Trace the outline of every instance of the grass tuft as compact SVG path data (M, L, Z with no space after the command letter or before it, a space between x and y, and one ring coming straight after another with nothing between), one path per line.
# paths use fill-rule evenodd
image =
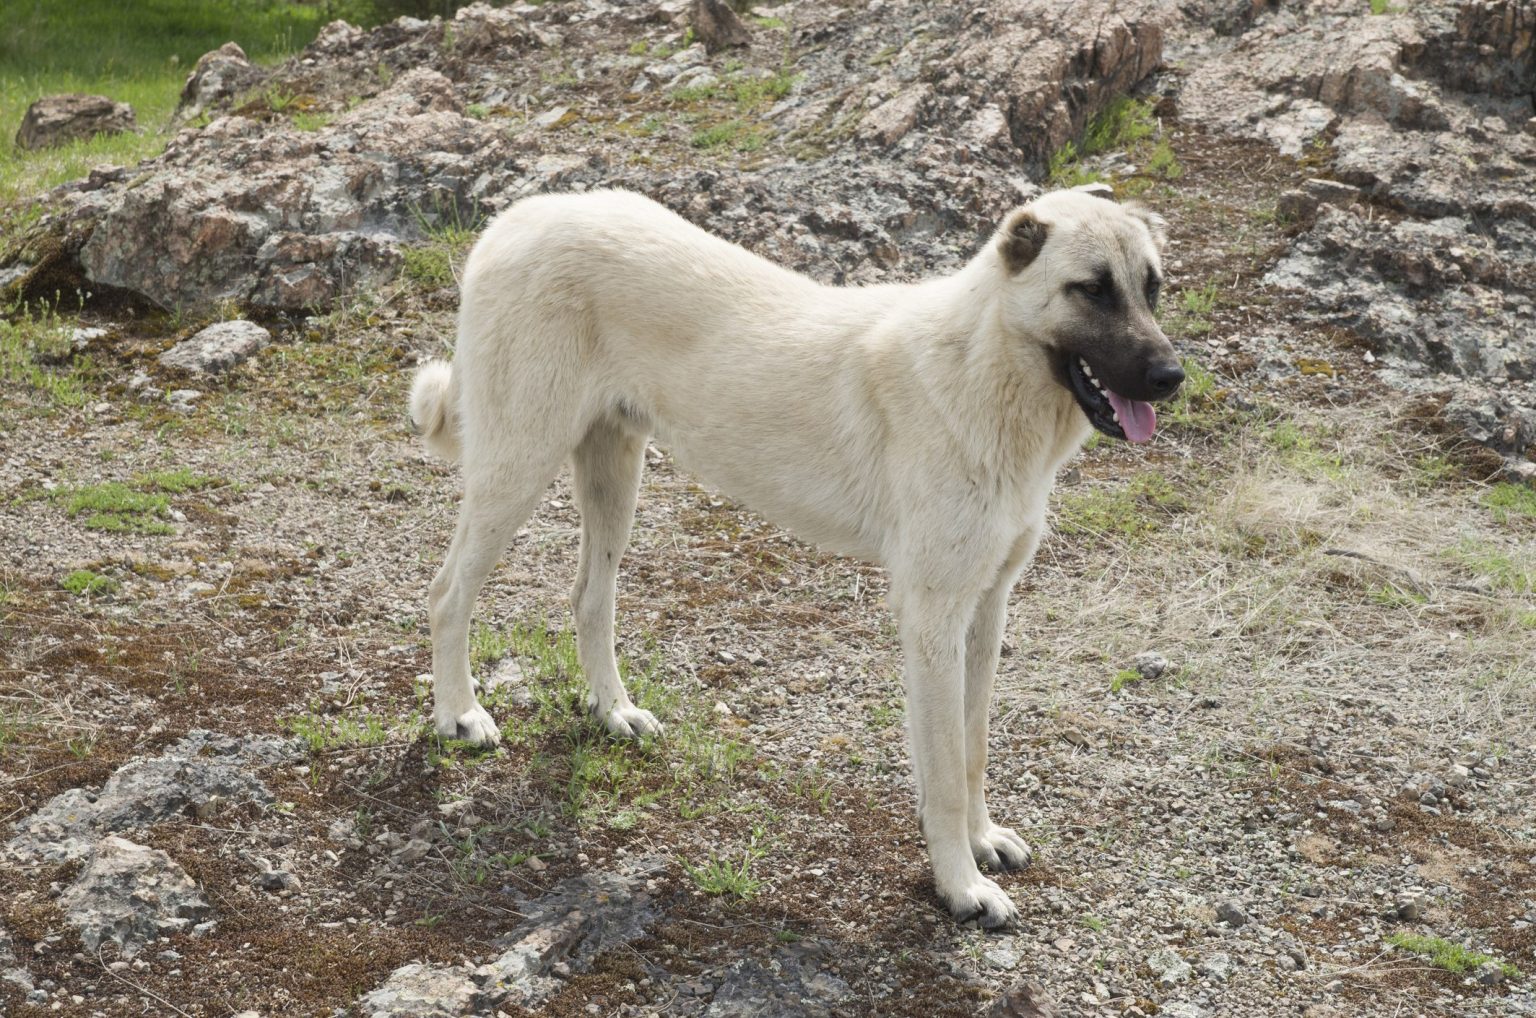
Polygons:
M1486 954L1476 952L1456 943L1437 936L1419 935L1399 932L1386 938L1389 945L1426 958L1434 965L1454 974L1463 974L1473 971L1489 962L1495 962L1508 979L1517 979L1521 977L1520 970L1515 966Z

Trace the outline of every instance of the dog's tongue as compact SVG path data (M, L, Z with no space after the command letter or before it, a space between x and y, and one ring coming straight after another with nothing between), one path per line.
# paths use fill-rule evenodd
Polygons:
M1154 407L1148 402L1127 399L1106 388L1106 394L1121 426L1128 440L1134 443L1145 443L1152 438L1156 425L1156 413Z

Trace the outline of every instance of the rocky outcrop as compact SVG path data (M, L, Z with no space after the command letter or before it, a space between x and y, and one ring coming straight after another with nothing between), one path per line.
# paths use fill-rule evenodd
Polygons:
M196 730L158 757L124 764L98 792L80 788L67 790L15 825L15 835L6 846L6 855L19 864L90 859L103 835L147 828L167 818L214 809L238 801L271 802L271 795L252 771L289 757L293 752L292 743L269 737L236 739Z
M638 33L659 34L627 9L608 5L465 7L449 21L401 19L366 33L339 22L326 27L306 51L263 80L261 92L203 126L183 129L161 156L130 172L117 169L56 193L33 242L19 244L24 272L10 272L23 287L37 261L73 266L85 286L130 291L166 307L224 299L280 309L323 307L347 290L377 287L397 274L405 248L443 225L473 224L528 193L609 185L644 190L734 241L769 240L766 253L812 271L864 278L947 267L1031 188L1020 167L1039 167L1109 99L1142 81L1160 62L1164 12L1151 3L1068 11L1043 0L1018 0L974 13L907 2L859 13L808 5L795 11L792 30L755 29L740 66L697 46L662 60L632 43ZM703 171L689 105L713 95L737 96L733 129L756 145L775 138L771 157ZM201 59L184 91L182 116L216 113L254 81L237 47L228 46ZM681 129L638 144L626 105L645 101L662 79L673 98L645 108L652 124L674 118ZM676 2L651 13L681 34L691 13Z
M118 134L135 130L137 126L135 112L130 104L118 102L103 96L78 94L63 94L39 99L28 108L15 138L16 147L32 150L55 147L101 134Z
M1437 379L1458 379L1456 405L1478 408L1472 433L1510 457L1523 458L1536 436L1536 138L1531 129L1536 77L1536 6L1499 0L1449 0L1435 3L1395 5L1378 17L1361 6L1312 1L1265 12L1235 36L1204 38L1179 99L1182 115L1213 129L1269 141L1284 153L1325 158L1338 181L1355 187L1363 205L1350 196L1282 202L1281 211L1300 219L1303 229L1291 252L1270 272L1267 282L1300 295L1312 319L1355 333L1376 353L1388 380L1410 389L1445 388Z
M498 1007L511 1006L534 1009L561 986L560 977L585 970L596 954L642 936L655 914L648 894L642 889L649 862L627 872L579 877L520 908L531 919L501 941L501 953L480 964L440 965L412 963L395 970L381 986L364 995L358 1002L359 1012L367 1018L442 1018L493 1013Z
M95 953L106 943L116 944L123 956L131 957L144 945L161 936L190 931L213 914L195 882L163 851L148 848L113 835L101 840L88 867L58 898L67 922L78 930L85 951Z

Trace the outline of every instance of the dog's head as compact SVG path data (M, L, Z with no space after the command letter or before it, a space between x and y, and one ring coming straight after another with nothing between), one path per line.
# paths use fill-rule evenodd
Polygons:
M1051 369L1096 429L1110 436L1136 442L1150 441L1157 422L1152 402L1173 397L1185 375L1172 346L1153 318L1162 279L1160 254L1165 244L1164 220L1140 206L1116 204L1103 184L1085 188L1050 193L1009 214L993 240L1002 270L1008 277L1002 311L1007 335L1036 337L1044 345Z

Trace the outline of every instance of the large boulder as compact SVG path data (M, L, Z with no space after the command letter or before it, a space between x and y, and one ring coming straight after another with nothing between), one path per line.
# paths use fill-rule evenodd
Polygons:
M259 84L267 75L266 71L252 64L241 47L232 41L200 57L184 84L176 113L178 119L190 119L209 111Z
M136 118L132 106L103 96L79 94L62 94L40 98L28 108L15 139L18 148L33 150L55 147L101 134L117 134L137 130Z

